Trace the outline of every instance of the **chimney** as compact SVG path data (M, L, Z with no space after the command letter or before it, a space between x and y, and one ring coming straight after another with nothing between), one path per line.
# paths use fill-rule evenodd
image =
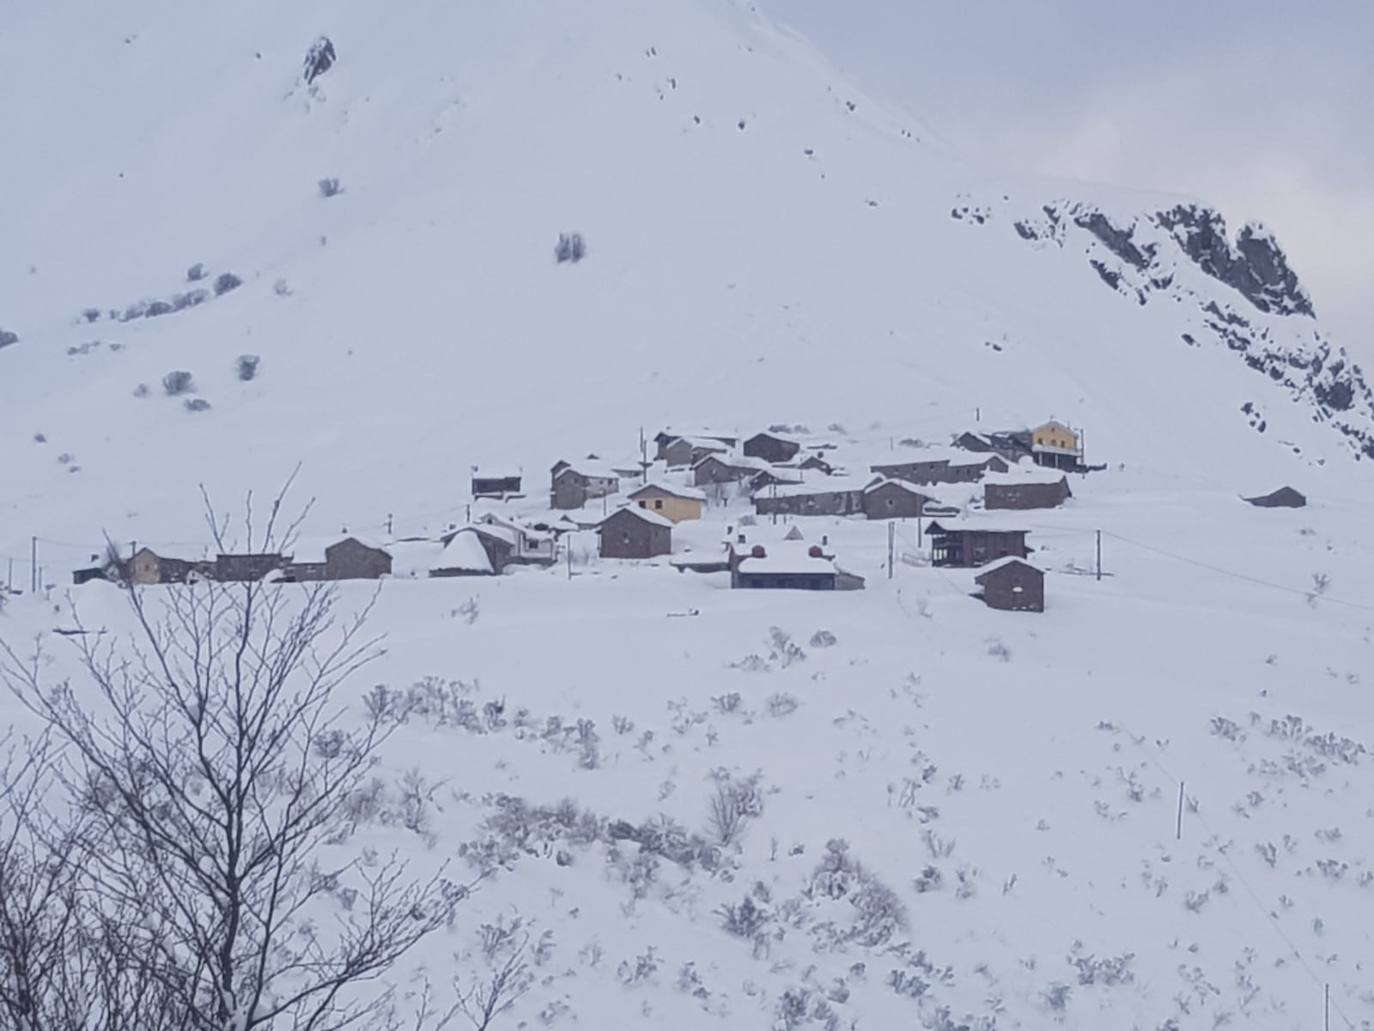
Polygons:
M818 545L812 545L809 549L809 556L813 558L823 558L823 553L822 548Z
M766 549L761 545L754 545L751 551L751 557L756 558L763 558L767 557Z
M821 546L828 546L828 535L822 535L821 542Z
M737 535L737 543L743 546L746 542L746 534L742 532Z

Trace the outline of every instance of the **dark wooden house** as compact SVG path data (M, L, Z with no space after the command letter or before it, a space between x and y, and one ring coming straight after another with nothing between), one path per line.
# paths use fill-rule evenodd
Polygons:
M989 510L1027 510L1057 508L1072 495L1066 477L1061 476L1056 480L1002 480L985 483L984 488L984 509Z
M353 537L348 537L325 548L325 580L377 579L392 574L392 557L385 549L366 544Z
M215 563L199 562L174 558L157 554L150 548L144 547L138 549L127 563L123 564L122 575L128 582L140 585L169 584L182 584L197 577L210 578L215 577Z
M975 582L981 589L981 599L991 608L1008 611L1044 612L1044 572L1019 558L1007 557L989 564L975 578Z
M1250 504L1258 507L1269 508L1298 508L1305 507L1307 503L1306 497L1292 487L1284 486L1267 495L1244 499Z
M705 456L693 465L693 484L698 487L744 482L749 481L768 468L767 463L754 459L742 458L736 455L712 453Z
M801 450L801 442L766 432L761 432L745 440L742 450L746 456L758 458L774 464L791 461Z
M709 437L678 437L661 449L661 456L668 467L691 467L710 454L728 454L729 447L718 439Z
M689 433L676 433L666 429L657 433L653 439L656 447L656 458L661 460L666 458L665 450L673 441L687 437L692 437L704 440L709 440L723 445L723 450L734 449L738 444L738 437L707 432Z
M471 480L471 493L474 498L495 498L500 499L520 495L522 491L522 477L518 475L496 475L480 473L474 473Z
M671 550L672 521L654 512L636 506L619 509L598 524L599 553L602 558L633 559L646 559L669 554Z
M863 513L871 520L878 519L915 518L938 503L934 499L916 490L914 485L903 480L881 479L864 489L862 497Z
M1026 544L1027 530L999 529L958 525L951 521L932 521L925 531L932 545L932 565L945 567L977 568L1006 557L1028 558L1030 551Z
M1025 457L1030 457L1032 453L1032 436L1029 430L1023 431L1005 431L984 433L974 432L965 432L955 437L952 443L955 447L975 453L995 453L1009 463L1014 463Z

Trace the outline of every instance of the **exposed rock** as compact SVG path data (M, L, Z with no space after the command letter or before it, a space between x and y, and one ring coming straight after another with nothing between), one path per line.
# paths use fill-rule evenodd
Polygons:
M2 329L0 329L0 348L8 347L18 342L19 338L16 333Z
M1233 248L1230 242L1225 221L1218 212L1192 205L1180 205L1171 210L1155 214L1156 223L1174 235L1188 257L1206 273L1240 292L1258 308L1267 313L1315 316L1310 300L1287 263L1286 257L1272 236L1258 227L1247 226L1242 229Z
M1269 494L1245 499L1248 503L1257 507L1272 508L1298 508L1305 507L1307 503L1306 497L1292 487L1284 486Z
M305 58L303 70L303 80L307 85L311 84L320 76L326 73L336 63L336 53L332 41L326 36L322 35L312 44Z
M1137 269L1142 270L1148 268L1155 258L1156 249L1152 244L1143 249L1137 246L1133 239L1134 229L1121 229L1111 223L1105 215L1098 211L1091 211L1077 215L1074 220L1075 224L1093 234L1113 253Z

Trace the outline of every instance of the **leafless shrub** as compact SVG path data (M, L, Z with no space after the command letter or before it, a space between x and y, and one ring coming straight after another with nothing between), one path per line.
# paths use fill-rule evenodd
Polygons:
M194 389L194 382L191 372L184 370L174 370L164 375L162 382L164 392L169 396L176 396L189 393Z

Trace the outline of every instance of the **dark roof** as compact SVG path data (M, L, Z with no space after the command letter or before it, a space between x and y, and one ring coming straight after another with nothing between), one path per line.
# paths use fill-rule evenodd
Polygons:
M1306 497L1290 486L1284 486L1267 495L1245 498L1247 502L1258 507L1285 507L1292 508L1305 507L1307 503Z

